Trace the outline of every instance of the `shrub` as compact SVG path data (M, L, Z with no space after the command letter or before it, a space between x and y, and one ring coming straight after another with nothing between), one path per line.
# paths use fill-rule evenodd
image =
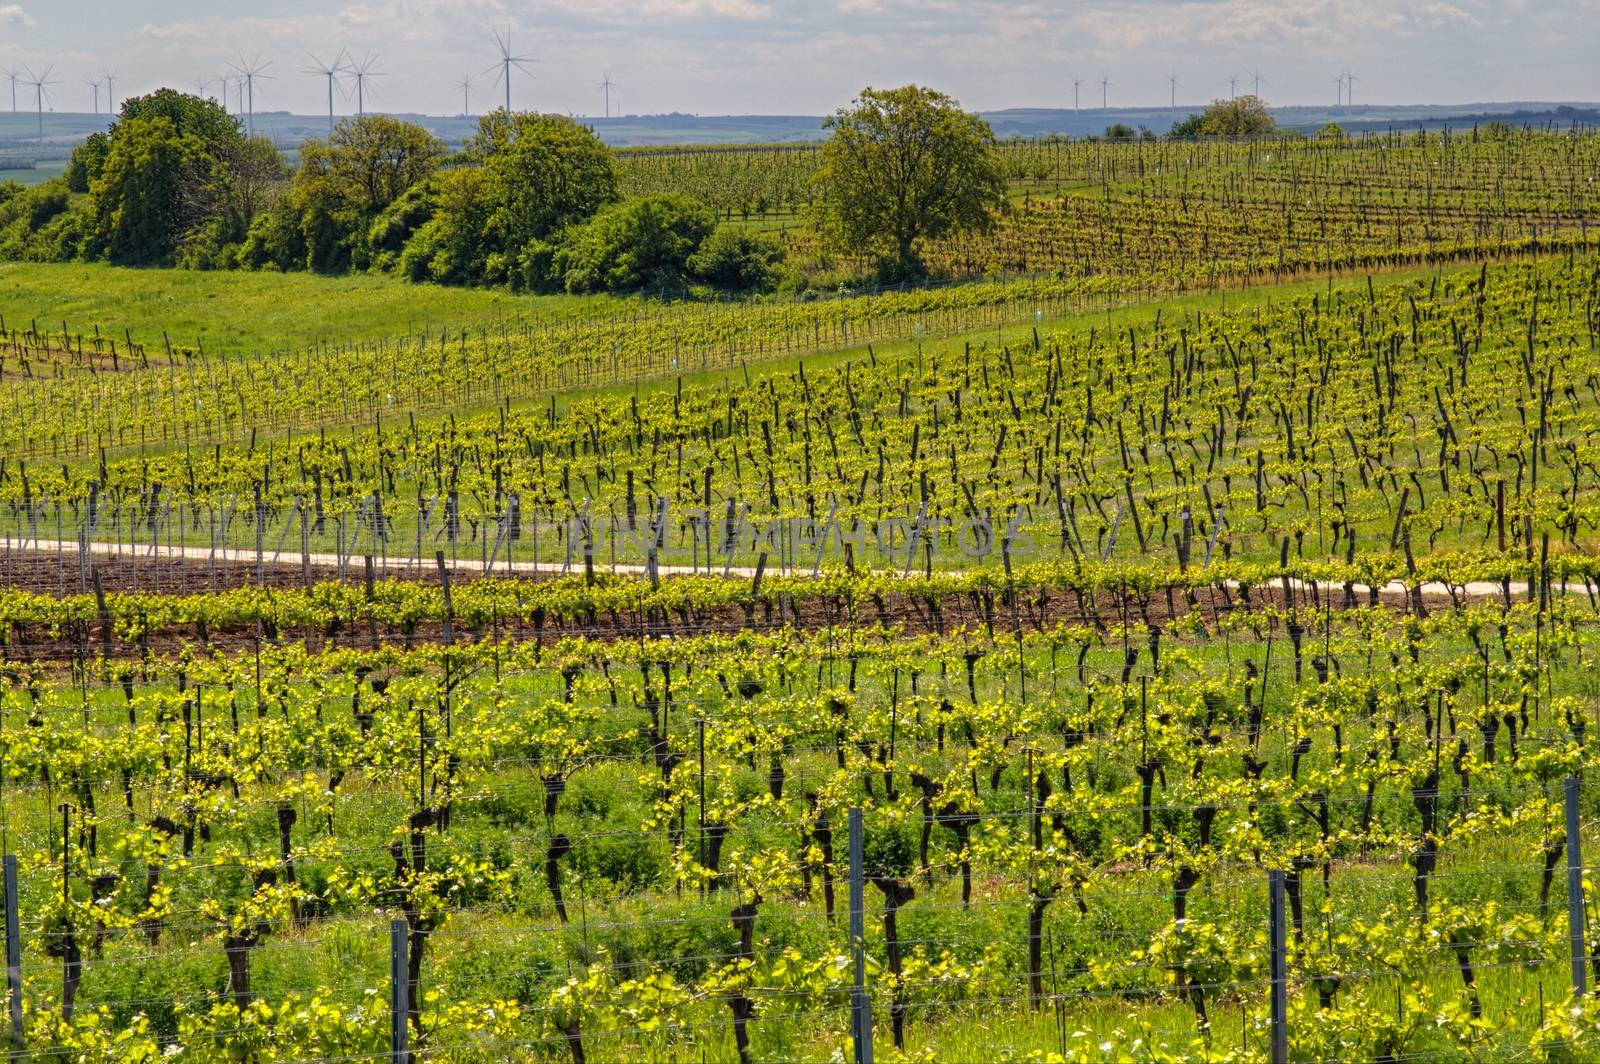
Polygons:
M423 222L406 242L398 257L398 270L410 279L462 284L478 280L499 280L490 269L490 250L481 237L495 209L492 181L482 168L461 168L447 171L439 176L434 197L435 207L427 221Z
M714 221L709 208L677 194L641 198L604 210L588 223L570 230L562 247L555 253L554 264L568 292L680 291L685 290L689 259L713 231Z
M720 288L744 291L749 290L764 291L770 289L777 280L778 268L784 257L783 248L769 237L749 232L725 223L712 232L689 259L687 265L693 275Z
M287 270L301 268L304 264L306 253L304 238L299 225L299 217L285 200L278 208L257 216L249 229L238 256L239 263L243 268Z
M1270 133L1275 129L1275 121L1262 100L1253 94L1224 100L1214 100L1203 112L1191 115L1171 128L1169 135L1178 137L1197 136L1252 136Z

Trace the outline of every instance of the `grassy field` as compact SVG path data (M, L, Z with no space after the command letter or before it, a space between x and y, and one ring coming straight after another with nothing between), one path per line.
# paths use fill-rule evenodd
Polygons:
M211 353L257 353L299 349L318 341L357 342L399 337L421 330L623 314L642 304L609 296L527 295L498 290L415 284L384 275L327 276L307 273L245 273L153 268L131 269L100 263L0 263L0 314L11 329L32 322L45 332L100 333L118 338L126 328L136 342L159 348L164 333L175 346L201 344ZM1277 284L1246 284L1195 292L1107 299L1103 307L1049 315L1047 323L1124 324L1146 317L1154 306L1188 314L1258 304L1330 288L1329 276ZM1360 275L1401 280L1436 275L1444 267L1375 268ZM1026 334L1027 325L1004 328L1006 338ZM1337 281L1337 285L1360 285L1362 280Z
M164 332L175 345L202 345L213 352L294 350L322 341L355 342L402 335L426 328L475 326L497 322L615 313L623 304L609 297L529 296L500 291L414 284L384 275L329 277L311 274L208 272L178 269L129 269L100 264L0 263L0 313L11 327L34 319L42 330L93 331L119 337L126 328L136 341L159 348Z

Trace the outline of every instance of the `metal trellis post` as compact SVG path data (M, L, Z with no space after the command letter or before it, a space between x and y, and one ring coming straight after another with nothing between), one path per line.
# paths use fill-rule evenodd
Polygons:
M17 865L16 855L6 854L3 859L4 893L4 921L8 1008L11 1048L20 1053L24 1045L22 997L21 947L19 931Z
M865 988L864 926L864 897L862 810L858 806L849 809L849 876L850 934L853 963L853 983L851 997L851 1029L856 1064L871 1064L873 1059L871 1005Z
M391 1058L394 1064L407 1064L411 1058L408 1052L408 946L406 921L402 919L392 919L390 928L391 1024Z
M1579 779L1570 776L1565 782L1565 803L1569 931L1572 981L1574 996L1582 996L1586 991L1586 957L1584 928L1582 870L1579 811Z
M1285 896L1285 872L1272 869L1269 873L1269 927L1270 949L1270 1015L1271 1037L1270 1060L1273 1064L1288 1064L1286 954L1284 904Z

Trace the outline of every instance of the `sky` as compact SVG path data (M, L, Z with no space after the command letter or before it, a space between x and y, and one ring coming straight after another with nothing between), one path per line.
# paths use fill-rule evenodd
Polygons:
M368 110L460 114L463 81L470 77L473 114L504 102L504 84L496 84L496 30L533 63L512 72L511 101L514 108L599 116L605 106L601 78L610 73L612 113L823 114L843 105L862 87L921 82L948 92L970 109L1072 106L1075 79L1081 79L1083 106L1098 104L1103 77L1111 106L1164 105L1174 73L1180 105L1229 95L1230 74L1246 92L1259 72L1262 97L1274 105L1333 104L1339 72L1352 71L1355 104L1600 100L1600 0L965 0L286 0L0 0L0 72L51 67L50 106L59 111L90 111L96 96L89 79L114 69L117 98L165 85L219 95L218 77L234 65L263 64L267 75L254 86L256 111L326 112L326 81L309 69L342 53L373 60L365 94ZM355 110L353 90L334 102L341 114ZM0 80L0 107L9 107L8 84Z

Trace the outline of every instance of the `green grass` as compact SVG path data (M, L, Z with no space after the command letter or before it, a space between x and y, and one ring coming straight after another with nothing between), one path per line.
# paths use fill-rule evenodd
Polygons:
M126 329L138 343L160 346L164 332L173 343L216 350L253 352L297 348L319 341L346 343L396 336L426 328L471 326L510 319L583 316L616 312L626 303L605 296L530 296L501 290L457 288L413 283L385 275L326 276L261 272L206 272L178 269L135 269L99 264L0 263L0 311L9 327L35 319L41 330L100 331L117 337Z
M164 335L175 345L204 347L210 352L260 352L302 348L315 342L352 343L405 335L424 329L453 328L516 320L581 317L625 312L635 301L606 296L522 295L499 289L459 288L409 282L389 275L327 276L303 273L194 271L181 269L135 269L99 263L0 263L0 313L9 328L32 321L42 330L121 335L125 330L139 343L160 347ZM1173 312L1207 311L1305 293L1328 284L1324 279L1282 285L1265 285L1149 299L1117 305L1111 320L1147 320L1150 306L1170 307ZM1107 318L1106 311L1078 311L1062 319L1097 323ZM1398 278L1425 276L1437 270L1415 269L1387 275ZM783 359L773 368L792 368L793 359ZM770 228L755 220L750 228ZM1013 336L1026 328L1005 330Z

